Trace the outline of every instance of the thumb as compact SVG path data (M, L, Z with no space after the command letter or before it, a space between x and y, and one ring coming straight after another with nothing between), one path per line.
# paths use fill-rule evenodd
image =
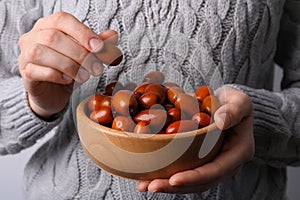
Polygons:
M214 120L216 124L219 129L224 130L229 129L227 128L231 127L231 118L228 113L224 112L221 112L218 110L223 109L227 109L225 108L221 108L223 107L225 106L223 106L221 107L219 108L214 115Z
M104 41L108 41L115 45L118 43L118 33L116 31L112 30L104 30L106 31L102 31L99 35L100 38Z
M227 103L223 105L216 111L214 115L214 119L216 124L221 130L225 130L230 128L240 123L243 119L252 115L252 110L253 106L251 101L249 97L246 95L238 95L235 97L231 97Z

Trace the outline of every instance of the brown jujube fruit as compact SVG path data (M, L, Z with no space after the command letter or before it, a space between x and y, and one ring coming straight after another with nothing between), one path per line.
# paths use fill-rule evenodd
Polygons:
M159 104L161 102L161 98L160 98L159 94L152 92L147 92L143 94L139 97L139 101L138 101L140 105L144 108L148 109L152 106L156 104Z
M102 41L104 42L104 46L102 50L99 52L95 53L96 57L102 62L107 65L114 66L118 65L122 60L123 59L123 55L120 49L115 46L115 45L110 42L106 40L107 41Z
M178 94L175 102L174 103L175 107L186 113L187 115L192 116L196 113L199 112L199 103L196 98L188 94L183 93L179 93L181 94Z
M192 120L197 124L198 124L200 128L207 126L211 123L211 119L210 115L206 114L208 113L201 112L199 113L197 113L193 115Z
M213 90L208 86L207 86L203 85L205 86L200 86L195 92L195 97L196 97L198 101L202 102L203 101L205 97L212 95L213 95Z
M171 87L173 88L169 88L167 91L167 96L170 103L174 104L175 100L176 101L178 94L183 93L185 92L180 88L178 87Z
M138 103L136 99L133 95L132 91L126 90L121 90L117 92L116 92L114 96L112 98L112 105L115 110L122 115L126 116L130 116L135 114L137 111L138 107Z
M179 121L176 121L170 124L166 129L165 133L168 134L172 134L176 133L185 132L196 130L198 129L198 126L194 121L190 120L183 120Z
M149 124L154 133L156 133L163 129L164 126L170 122L170 117L168 116L166 111L162 109L146 109L148 110L143 110L138 113L138 114L134 116L134 120L137 124L138 123L141 121L142 121Z
M112 123L112 129L123 131L129 132L133 132L134 128L135 128L135 124L133 120L129 117L123 116L118 116L116 117L115 117Z
M157 93L159 95L160 99L160 104L164 104L166 97L166 91L164 86L160 84L150 83L152 84L147 85L145 88L144 93L149 93L149 92L153 93Z
M139 85L135 88L134 93L135 96L137 94L142 95L144 93L145 89L149 84L150 83L143 83Z
M90 111L98 110L101 106L100 105L102 104L100 104L102 100L105 96L103 94L97 93L93 95L90 99L88 103L88 107Z
M116 81L112 82L106 86L104 94L96 94L91 97L88 103L91 119L103 125L111 127L120 130L125 130L130 132L134 131L138 133L168 133L183 132L193 130L207 126L213 121L213 114L221 105L217 97L213 95L213 91L208 85L201 86L192 94L186 93L175 82L169 82L163 83L164 77L161 72L151 72L145 76L143 82L139 85L129 82L124 85L120 82ZM92 111L101 109L105 107L103 111L98 113ZM114 122L107 122L115 118Z
M212 116L215 112L221 105L221 104L216 96L214 96L210 95L210 96L205 97L202 102L200 109L203 112L205 112L211 115Z
M137 123L134 129L134 133L143 134L151 134L152 132L150 128L149 124L143 121L139 121L141 122Z
M180 109L173 107L175 108L172 108L168 110L168 114L171 118L171 120L172 122L182 120L185 118L184 115L183 111L182 113Z
M101 100L100 105L102 107L107 107L111 108L111 103L112 99L111 96L106 96Z
M110 126L113 120L113 117L111 109L109 107L103 106L105 107L101 107L97 110L95 110L90 114L90 118L96 122L97 122L102 125L106 126Z

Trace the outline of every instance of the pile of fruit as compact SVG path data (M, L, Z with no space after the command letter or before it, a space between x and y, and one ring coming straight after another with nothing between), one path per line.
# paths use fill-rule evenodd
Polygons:
M101 93L97 93L91 96L88 102L89 116L92 120L104 126L121 131L132 132L140 134L170 134L191 131L207 126L212 123L213 114L220 105L220 103L210 87L205 85L199 87L193 94L184 92L176 83L170 82L164 82L164 75L158 71L154 71L145 75L143 82L139 85L129 82L124 85L117 81L108 84L105 88L105 92Z

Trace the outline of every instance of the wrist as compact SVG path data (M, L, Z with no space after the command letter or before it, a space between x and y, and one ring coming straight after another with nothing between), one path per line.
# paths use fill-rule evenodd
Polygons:
M56 118L57 114L56 112L49 112L49 111L42 108L35 103L31 96L27 94L27 97L29 106L34 114L43 120L47 121L51 121Z

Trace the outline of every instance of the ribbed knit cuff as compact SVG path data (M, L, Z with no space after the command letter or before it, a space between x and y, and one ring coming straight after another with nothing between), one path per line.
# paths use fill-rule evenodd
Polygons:
M283 117L280 109L282 105L282 100L278 94L262 89L255 89L241 85L232 84L228 85L242 91L249 95L253 103L253 126L255 141L255 155L257 159L263 162L267 162L273 165L280 166L284 165L283 162L284 157L281 157L287 144L291 134L286 122Z
M21 78L16 78L7 80L5 84L1 83L3 86L2 94L0 94L1 102L1 113L0 118L1 126L1 130L0 141L1 139L0 150L1 154L12 153L16 153L23 149L32 145L40 138L50 131L52 129L60 122L64 111L58 114L55 119L50 122L42 120L36 115L32 111L28 104L27 97L26 93L23 86Z

